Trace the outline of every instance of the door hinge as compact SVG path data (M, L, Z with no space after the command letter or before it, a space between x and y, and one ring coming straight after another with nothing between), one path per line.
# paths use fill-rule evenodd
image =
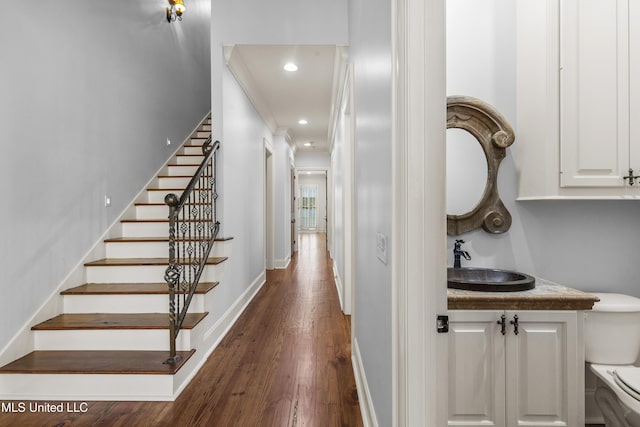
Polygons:
M440 333L448 333L449 329L449 320L448 316L444 315L438 315L437 318L437 332Z

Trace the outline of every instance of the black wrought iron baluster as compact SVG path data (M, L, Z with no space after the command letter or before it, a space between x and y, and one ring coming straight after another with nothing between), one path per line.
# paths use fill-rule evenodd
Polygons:
M170 260L165 278L170 288L170 356L166 363L175 363L179 358L176 354L176 340L206 263L219 229L216 207L216 152L220 145L217 141L212 145L210 137L203 146L203 153L205 157L179 199L174 194L164 200L170 208L169 253Z
M170 323L169 327L170 341L170 356L166 363L177 363L177 359L174 336L175 336L177 324L177 309L175 305L175 299L176 287L179 286L180 275L176 257L175 237L176 233L176 208L179 202L177 197L173 194L170 194L165 197L165 202L169 207L169 264L165 273L165 280L169 286L169 315Z

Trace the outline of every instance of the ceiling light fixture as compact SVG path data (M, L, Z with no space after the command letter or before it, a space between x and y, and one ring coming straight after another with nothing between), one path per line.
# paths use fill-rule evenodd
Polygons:
M166 10L167 22L173 22L177 20L182 21L182 14L186 11L186 7L184 4L184 0L168 0L170 7L167 7Z
M304 144L305 147L309 147L313 144L311 142L307 142L305 143Z
M288 63L284 65L283 69L290 72L294 72L298 70L298 66L296 64L292 63Z
M297 122L299 123L297 124L304 125L308 124L308 121L305 119L301 119Z

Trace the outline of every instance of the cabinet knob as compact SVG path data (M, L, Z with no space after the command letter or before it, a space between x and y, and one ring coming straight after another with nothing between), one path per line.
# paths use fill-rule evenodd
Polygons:
M633 171L630 167L628 171L629 175L623 177L624 180L629 180L629 185L632 186L634 185L636 179L640 178L640 176L634 176Z
M510 324L514 325L514 334L517 335L518 335L519 331L518 319L518 315L514 315L514 318L511 322L510 320Z
M501 315L500 320L497 321L497 324L501 325L501 333L502 335L506 335L506 317L503 313L503 315Z

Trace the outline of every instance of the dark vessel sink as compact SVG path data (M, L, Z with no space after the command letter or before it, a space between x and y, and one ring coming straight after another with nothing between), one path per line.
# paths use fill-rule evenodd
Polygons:
M526 274L522 273L504 270L481 268L448 268L447 272L448 280L448 288L477 291L496 292L509 292L529 290L535 288L535 278Z

